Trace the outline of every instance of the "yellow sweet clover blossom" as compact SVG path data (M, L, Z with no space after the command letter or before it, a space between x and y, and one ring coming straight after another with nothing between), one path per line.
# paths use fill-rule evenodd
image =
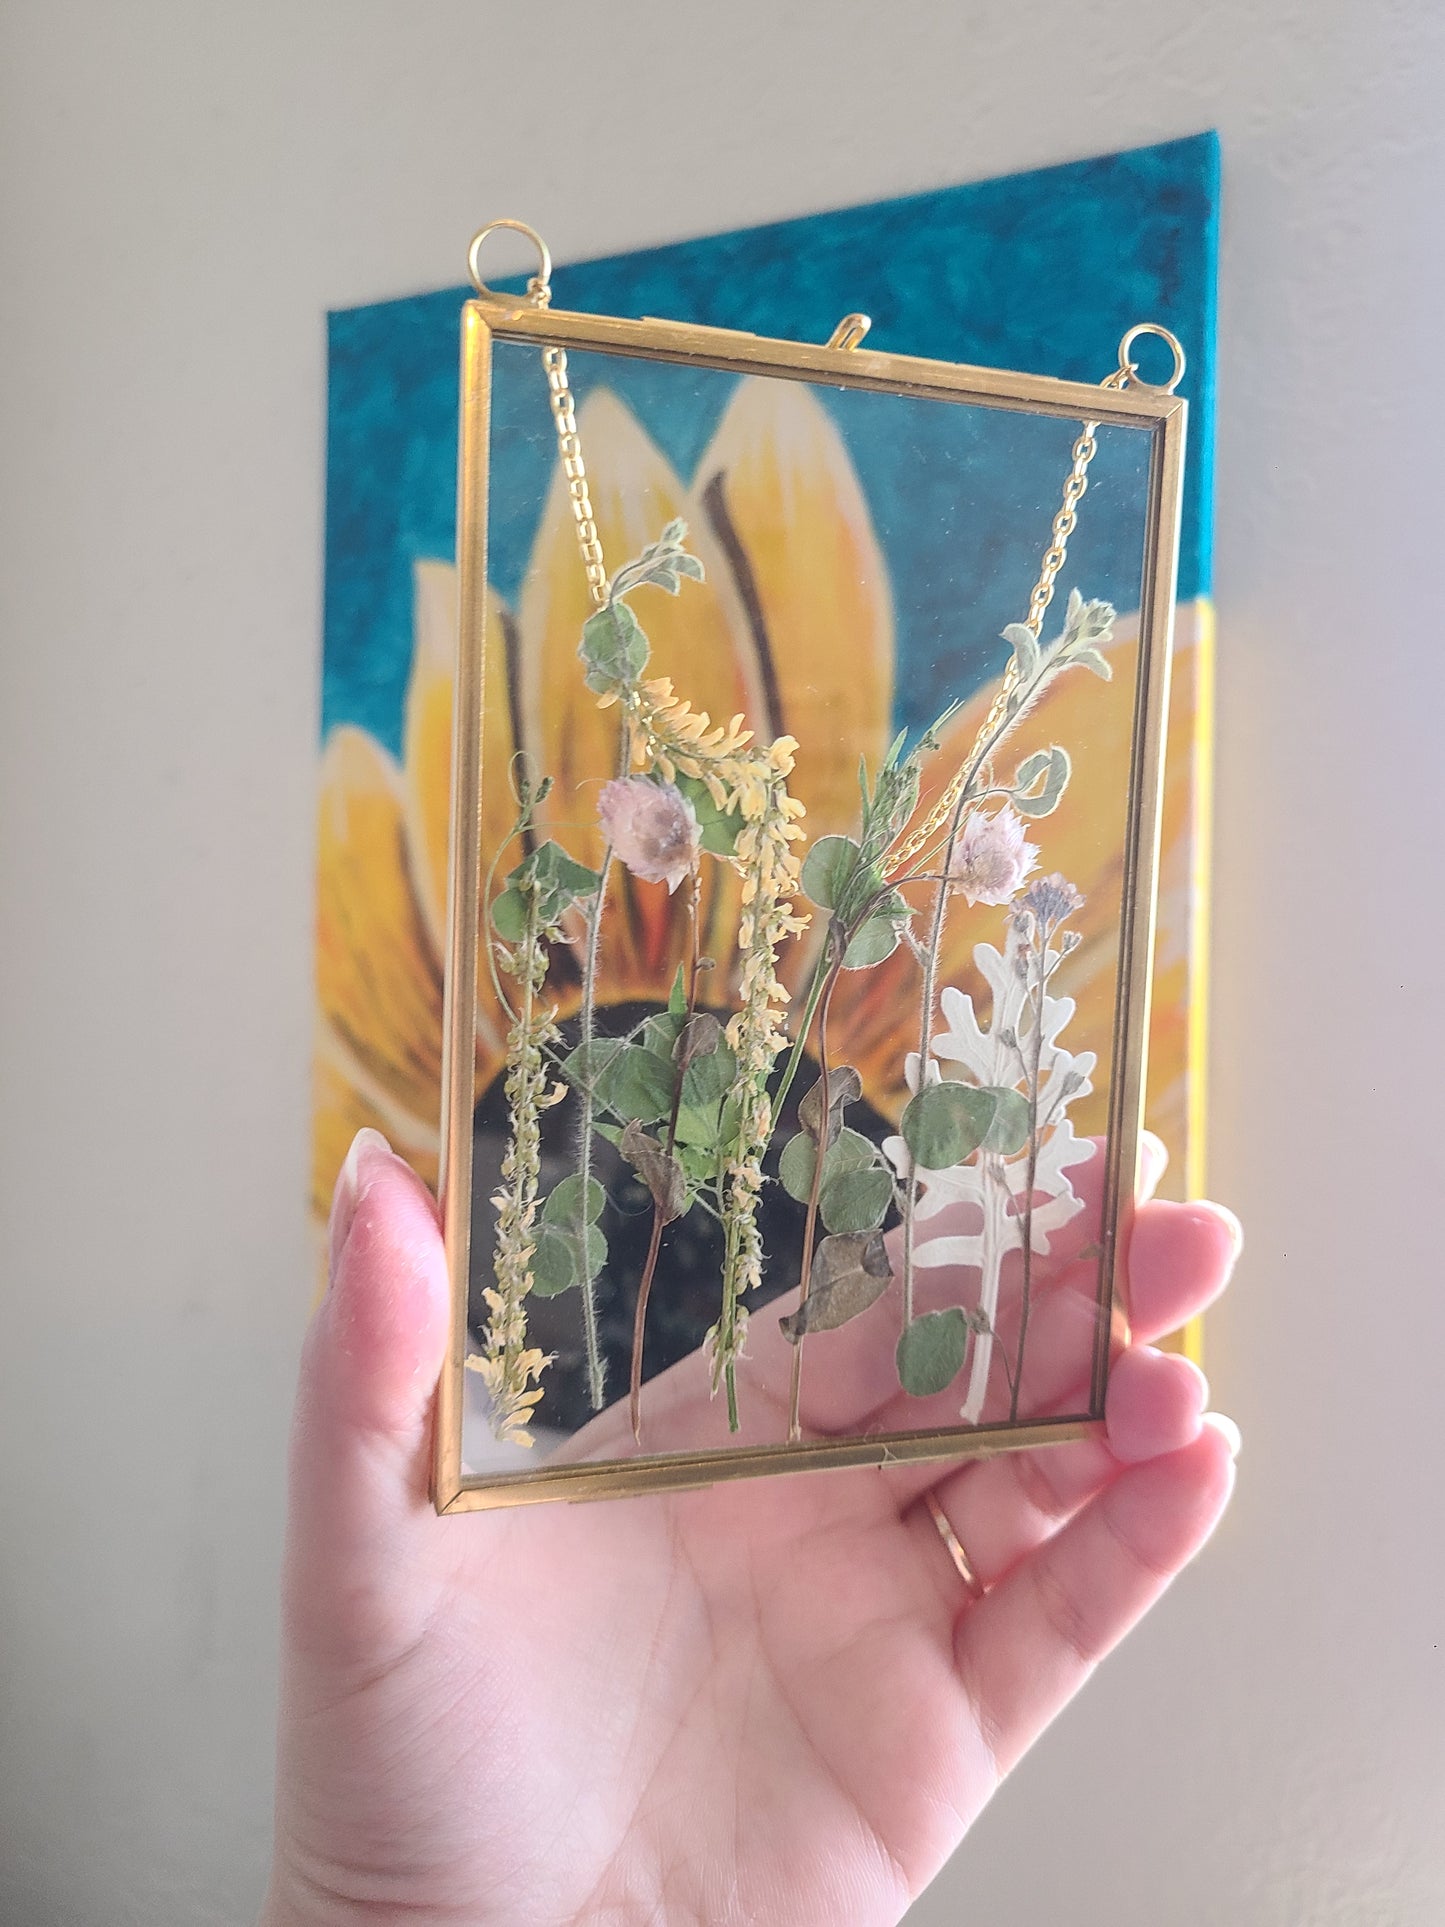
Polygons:
M794 911L802 866L793 846L803 838L804 805L787 792L798 742L785 734L766 746L756 744L740 713L721 726L676 695L670 678L661 678L601 694L598 705L624 704L635 763L671 782L680 774L703 783L717 808L741 819L732 859L742 878L738 919L739 1007L727 1025L727 1040L738 1062L737 1125L725 1171L724 1228L725 1242L721 1316L705 1337L714 1391L726 1384L730 1424L737 1424L735 1368L747 1336L744 1294L761 1283L763 1252L755 1215L763 1180L761 1160L773 1132L768 1082L779 1053L786 1047L789 992L778 971L781 945L807 931L811 916Z

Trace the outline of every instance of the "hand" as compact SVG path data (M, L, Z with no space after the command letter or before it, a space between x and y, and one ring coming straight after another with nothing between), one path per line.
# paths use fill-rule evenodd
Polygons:
M1198 1311L1223 1288L1239 1244L1236 1221L1217 1206L1141 1203L1127 1250L1134 1339L1111 1373L1106 1436L968 1464L806 1474L642 1499L436 1517L427 1498L430 1412L449 1325L442 1249L430 1195L374 1133L362 1133L339 1182L332 1224L332 1282L305 1343L293 1445L286 1573L276 1853L263 1927L352 1923L742 1923L895 1923L947 1858L1003 1776L1209 1536L1232 1488L1232 1427L1201 1416L1207 1391L1198 1369L1147 1344ZM860 1429L879 1393L841 1373L818 1390L836 1409L809 1414L816 1429ZM987 1590L971 1598L924 1502L933 1493ZM1052 1369L1044 1307L1029 1339L1036 1373ZM668 1374L647 1388L665 1422ZM1058 1409L1081 1394L1060 1376Z

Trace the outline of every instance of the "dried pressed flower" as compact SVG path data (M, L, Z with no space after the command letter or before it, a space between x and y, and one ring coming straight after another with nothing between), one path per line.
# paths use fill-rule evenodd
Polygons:
M598 803L599 821L616 856L636 877L647 882L666 882L670 893L696 867L701 849L699 824L692 805L672 781L658 782L639 774L611 780L603 786Z
M1051 938L1060 925L1083 906L1084 897L1071 882L1059 873L1053 873L1035 881L1014 906L1013 918L1021 927L1021 934L1029 934L1032 922L1036 920L1045 941Z
M1024 839L1024 822L1007 803L991 816L975 811L968 816L956 840L948 875L972 905L1005 905L1017 894L1028 874L1037 866L1038 848Z

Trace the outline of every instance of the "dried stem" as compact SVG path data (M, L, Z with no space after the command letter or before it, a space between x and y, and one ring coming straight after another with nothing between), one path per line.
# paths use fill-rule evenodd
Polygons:
M582 1052L581 1063L590 1067L590 1047L594 1035L597 973L601 924L613 855L610 844L604 854L600 870L600 880L589 921L579 1020L579 1046ZM601 1411L605 1403L605 1364L599 1344L595 1284L591 1277L583 1277L581 1290L588 1390L592 1410ZM577 1139L577 1163L583 1212L590 1190L594 1100L590 1073L581 1083Z
M963 819L971 805L969 786L971 778L966 778L951 816L942 856L941 879L936 889L929 940L924 950L918 1058L919 1090L924 1088L931 1044L938 961L946 915L949 890L948 874ZM916 1172L911 1157L903 1188L901 1289L903 1329L912 1325L914 1312L915 1218L918 1189Z
M1040 1141L1038 1109L1039 1104L1044 1020L1044 1006L1047 982L1047 938L1040 923L1036 930L1038 953L1037 998L1028 1069L1029 1142L1021 1232L1022 1242L1022 1269L1020 1299L1020 1321L1014 1368L1010 1376L1010 1421L1018 1419L1022 1383L1024 1352L1030 1316L1033 1249L1032 1239L1035 1189Z
M662 1235L667 1221L663 1198L654 1193L651 1235L635 1306L630 1373L630 1416L634 1439L641 1445L641 1393L646 1310L659 1257ZM689 909L690 937L690 958L686 1016L677 1044L681 1047L696 1013L700 971L700 906L701 872L695 867ZM685 1052L678 1056L665 1148L669 1161L675 1154L677 1124L686 1069Z
M841 972L844 946L836 946L839 954L830 969L823 989L818 1014L820 1078L819 1083L820 1132L810 1188L801 1257L799 1312L806 1303L809 1293L824 1166L831 1133L831 1113L830 1068L827 1035L828 1018L833 994ZM801 1439L800 1413L801 1379L805 1330L799 1329L792 1359L788 1435L790 1443Z

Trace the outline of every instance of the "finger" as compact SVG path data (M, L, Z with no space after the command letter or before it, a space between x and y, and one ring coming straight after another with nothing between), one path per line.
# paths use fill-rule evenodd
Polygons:
M805 1349L800 1414L805 1431L817 1436L888 1427L877 1422L881 1411L901 1395L894 1355L903 1315L897 1275L901 1267L902 1233L895 1227L886 1241L896 1280L870 1309L839 1329L810 1335ZM1082 1208L1054 1237L1050 1271L1060 1275L1072 1266L1080 1251L1098 1239L1106 1170L1102 1140L1095 1140L1095 1156L1071 1169L1071 1177ZM750 1330L748 1379L787 1399L794 1348L779 1329L779 1316L795 1309L797 1300L789 1295L755 1314ZM921 1267L915 1277L915 1312L934 1309L958 1298L955 1269ZM1151 1132L1141 1134L1140 1183L1149 1192L1159 1180L1168 1160L1162 1144ZM927 1222L929 1238L948 1236L973 1224L969 1207L953 1207Z
M1207 1309L1227 1286L1243 1246L1243 1232L1238 1218L1225 1206L1205 1199L1186 1203L1159 1201L1137 1211L1128 1246L1125 1286L1132 1328L1136 1336L1150 1342L1173 1332Z
M1008 1453L953 1470L917 1496L906 1510L908 1524L934 1569L946 1597L956 1597L956 1573L940 1554L935 1522L924 1501L928 1490L964 1548L971 1568L987 1588L1050 1537L1118 1474L1121 1466L1180 1451L1198 1438L1208 1400L1208 1384L1199 1368L1183 1357L1139 1345L1121 1356L1109 1382L1105 1432L1049 1447Z
M303 1348L292 1440L287 1567L288 1614L297 1633L315 1630L328 1642L347 1630L370 1639L364 1607L392 1610L388 1577L405 1557L404 1542L420 1523L435 1520L427 1498L431 1403L446 1347L449 1320L446 1269L434 1204L424 1185L377 1133L364 1129L355 1141L339 1176L330 1227L331 1279ZM348 1602L345 1616L334 1611L338 1598Z
M930 1424L952 1424L958 1407L937 1418L920 1417L899 1386L894 1354L903 1315L896 1283L872 1309L840 1330L811 1337L803 1375L802 1418L807 1429L819 1433L890 1429L891 1413L902 1410L901 1425L916 1430ZM1071 1173L1082 1208L1071 1222L1052 1235L1046 1278L1054 1287L1069 1287L1077 1303L1070 1335L1076 1339L1081 1325L1088 1329L1081 1343L1086 1377L1096 1315L1097 1265L1078 1255L1099 1239L1105 1171L1102 1140L1096 1140L1096 1155ZM1137 1196L1140 1210L1153 1209L1149 1202L1168 1165L1168 1152L1154 1132L1140 1132ZM924 1268L917 1275L915 1311L932 1310L958 1299L956 1271ZM791 1366L791 1350L772 1317L754 1347L757 1373L765 1381ZM955 1212L930 1222L930 1236L950 1236ZM1031 1347L1031 1373L1037 1371L1047 1335L1036 1332ZM887 1241L896 1272L901 1262L901 1235L895 1231ZM1006 1308L999 1326L1011 1344L1012 1312ZM1030 1387L1032 1410L1042 1411L1036 1383ZM1005 1274L1017 1292L1016 1265L1010 1262Z
M1136 1211L1119 1284L1134 1303L1133 1340L1147 1343L1173 1331L1213 1301L1226 1286L1238 1245L1233 1215L1214 1205L1153 1201ZM1026 1400L1019 1409L1023 1419L1086 1413L1098 1317L1095 1268L1076 1266L1038 1290L1028 1334ZM922 1400L909 1396L894 1381L891 1396L868 1418L869 1431L884 1432L952 1427L959 1422L963 1375L943 1392ZM1015 1305L1005 1305L1000 1312L992 1387L981 1421L994 1424L1008 1417L1008 1384L999 1357L1016 1358L1018 1324ZM931 1482L927 1467L913 1467L899 1488L907 1499Z
M1227 1504L1234 1477L1229 1444L1221 1429L1206 1425L1192 1445L1167 1457L1122 1470L1069 1524L1011 1571L996 1587L960 1614L955 1636L955 1658L965 1687L1001 1774L1006 1773L1086 1681L1101 1658L1130 1630L1207 1540Z
M899 1387L894 1356L900 1312L896 1284L869 1311L838 1331L815 1334L808 1342L801 1409L805 1430L813 1435L950 1426L957 1422L960 1394L951 1390L928 1402L911 1399ZM711 1395L705 1361L693 1354L648 1382L643 1394L644 1451L657 1452L774 1443L785 1435L793 1349L777 1326L777 1312L793 1303L790 1297L755 1312L750 1323L739 1433L729 1433L724 1402ZM1146 1341L1176 1329L1206 1307L1224 1287L1241 1241L1237 1219L1221 1205L1144 1202L1135 1213L1127 1254L1135 1336ZM1034 1413L1061 1409L1069 1395L1087 1386L1097 1314L1095 1266L1070 1264L1039 1306L1030 1336L1030 1392ZM594 1421L561 1454L569 1459L632 1456L638 1451L625 1416L615 1408ZM1168 1162L1161 1140L1141 1133L1140 1194L1153 1191ZM1097 1160L1082 1169L1091 1182L1079 1186L1087 1205L1079 1220L1088 1225ZM931 1482L932 1471L915 1467L907 1498ZM1008 1318L1004 1338L1011 1347L1014 1326Z

